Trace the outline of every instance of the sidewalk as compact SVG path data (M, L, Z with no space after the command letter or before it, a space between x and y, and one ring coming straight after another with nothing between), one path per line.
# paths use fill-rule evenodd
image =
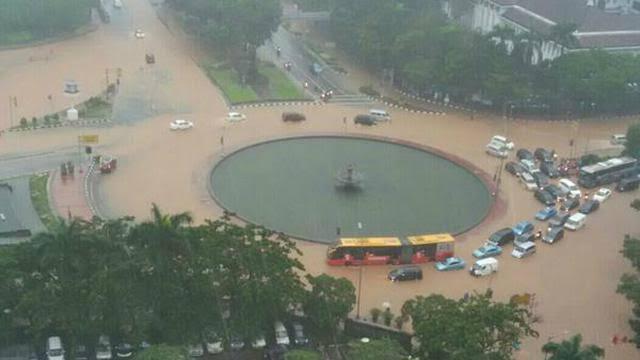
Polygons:
M50 189L53 210L61 217L67 219L70 217L79 217L85 220L91 220L93 215L85 195L84 179L86 168L84 165L81 173L77 168L73 177L69 175L61 178L59 170L52 172L51 176Z

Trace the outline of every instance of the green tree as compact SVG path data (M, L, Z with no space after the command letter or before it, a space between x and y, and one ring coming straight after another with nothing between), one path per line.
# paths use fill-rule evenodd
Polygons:
M356 300L355 288L351 282L345 278L336 278L323 274L315 277L311 276L306 276L312 290L307 295L303 305L304 311L312 325L317 335L324 341L335 341L338 326L340 322L345 319L352 310Z
M547 39L556 43L562 46L563 55L567 48L574 48L579 44L577 39L574 34L577 30L577 25L574 23L559 23L552 26L548 35Z
M506 304L492 301L488 296L475 294L469 297L466 301L462 299L457 300L448 299L440 295L420 296L410 301L406 308L411 318L415 334L420 343L418 354L421 358L428 360L434 359L443 360L483 359L511 359L513 355L513 344L519 342L523 337L538 336L537 332L531 327L532 318L530 312L525 308L512 304Z
M630 326L635 334L632 340L635 344L640 344L640 239L632 237L627 235L624 240L622 253L625 258L631 262L634 272L623 274L618 285L617 292L622 294L633 304L632 317L629 321ZM640 199L637 199L632 202L631 207L640 212Z
M584 346L581 344L582 340L582 336L579 334L573 336L570 340L563 340L561 343L551 342L546 343L542 348L543 353L552 355L547 360L596 360L604 357L605 353L604 349L594 345L588 345Z
M640 158L640 123L637 123L630 126L627 131L627 141L625 145L625 153L630 156L632 156L636 158Z
M406 359L408 354L406 352L398 342L387 338L380 339L375 339L368 342L355 341L349 342L348 357L350 359L367 360L399 360Z

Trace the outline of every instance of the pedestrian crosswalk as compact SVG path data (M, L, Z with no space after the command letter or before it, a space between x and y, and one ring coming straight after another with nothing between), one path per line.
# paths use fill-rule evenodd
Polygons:
M369 97L365 95L361 94L338 94L332 96L328 102L337 104L346 105L368 105L373 103L373 100Z

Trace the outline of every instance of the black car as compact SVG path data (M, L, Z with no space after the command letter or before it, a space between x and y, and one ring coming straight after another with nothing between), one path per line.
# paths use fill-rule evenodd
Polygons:
M534 159L534 155L528 150L523 148L518 150L517 149L516 156L518 160L523 160L525 159L533 161Z
M510 242L513 242L515 238L515 233L512 228L504 228L495 232L489 237L488 242L499 246L503 246Z
M534 195L537 200L543 204L547 206L554 206L556 203L556 197L553 196L550 192L545 189L537 189Z
M548 162L552 162L554 159L553 152L543 148L537 148L534 152L534 156L536 160L540 161L541 163Z
M127 343L121 343L115 346L116 358L119 359L128 359L133 357L133 350L134 350L133 346Z
M533 231L517 236L514 241L516 243L534 242L542 236L542 235L541 231Z
M284 360L287 349L285 346L281 345L277 345L266 349L265 348L263 355L263 359L268 360Z
M566 195L560 187L554 184L549 184L551 185L547 185L544 189L557 199L558 198L564 197Z
M549 178L543 173L539 171L532 173L532 175L537 184L538 188L543 188L549 185Z
M523 167L518 163L513 161L509 161L505 166L505 170L511 174L517 176L521 173L525 171Z
M548 229L546 234L542 237L542 241L543 241L550 244L554 243L560 240L564 237L564 228L561 226L557 227L551 227Z
M155 61L155 56L153 54L149 54L149 53L145 55L145 60L147 64L155 64L156 60Z
M388 275L388 279L392 281L418 280L421 280L423 276L421 268L413 266L409 267L396 268L390 271Z
M550 227L562 227L571 215L571 213L567 212L562 212L553 217L549 222Z
M309 344L309 339L305 336L304 332L304 328L302 324L298 322L294 322L292 325L292 331L290 332L293 336L293 338L295 345L300 346L305 346Z
M640 184L640 177L636 176L635 177L625 178L619 181L619 182L616 187L616 190L620 192L630 191L634 190L638 188Z
M568 197L563 201L561 206L564 210L569 211L574 209L580 206L580 198L576 196L577 197Z
M579 209L579 212L585 214L589 214L599 209L600 203L599 201L595 200L588 200L581 205Z
M371 126L376 125L376 118L370 115L359 114L361 115L356 115L354 119L354 124L358 124L362 125Z
M558 168L554 162L542 162L539 168L542 172L551 178L556 178L560 176L560 172L559 172Z
M88 360L89 358L89 349L84 345L77 345L75 351L75 359L78 360Z

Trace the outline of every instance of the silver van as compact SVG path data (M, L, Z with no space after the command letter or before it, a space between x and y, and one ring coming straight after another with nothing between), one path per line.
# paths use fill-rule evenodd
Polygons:
M46 356L47 360L65 360L65 355L64 357L65 352L61 342L61 338L57 336L47 338L46 349Z
M368 114L374 117L379 121L389 121L392 119L391 118L388 112L384 110L376 109L370 109Z
M513 257L518 258L520 259L531 255L535 253L536 251L536 247L535 243L531 242L522 242L524 243L520 243L514 244L514 248L511 254Z

